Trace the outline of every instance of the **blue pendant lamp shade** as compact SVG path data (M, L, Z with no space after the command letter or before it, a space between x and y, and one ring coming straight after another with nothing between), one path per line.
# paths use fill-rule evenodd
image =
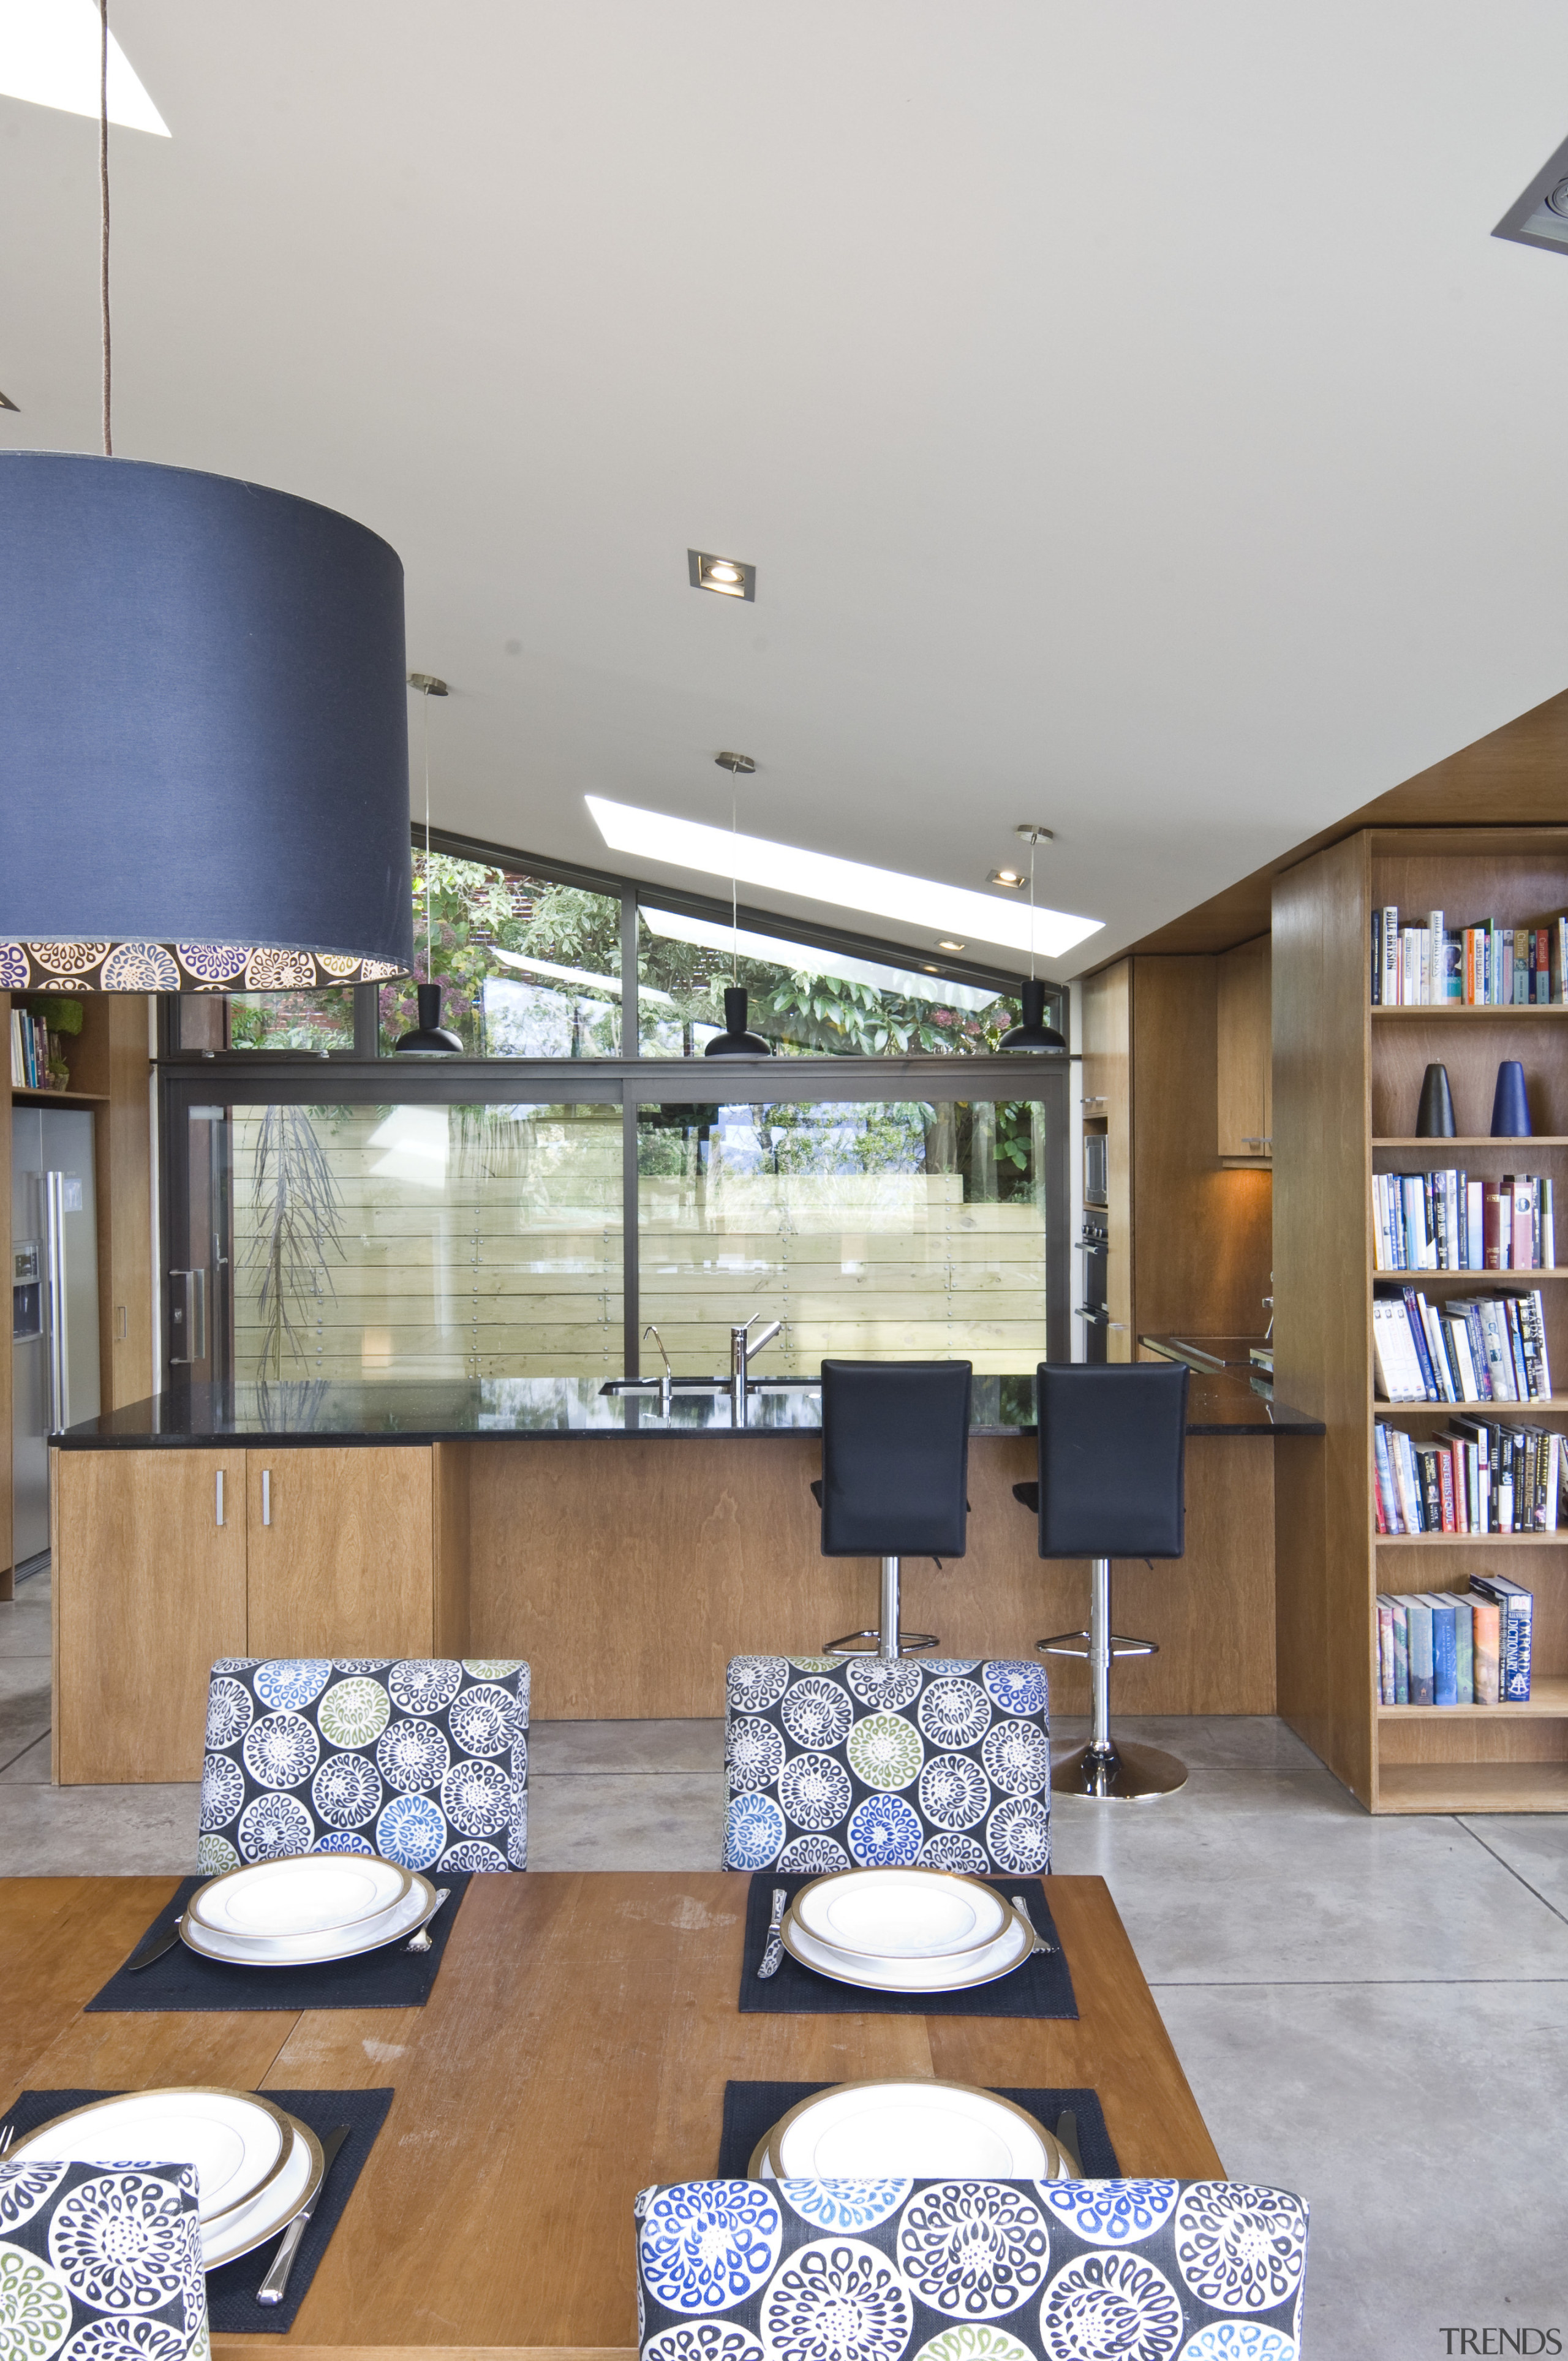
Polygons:
M367 529L320 505L258 486L192 470L93 456L0 452L0 625L5 653L0 744L0 990L302 990L406 973L413 959L402 569L395 551Z

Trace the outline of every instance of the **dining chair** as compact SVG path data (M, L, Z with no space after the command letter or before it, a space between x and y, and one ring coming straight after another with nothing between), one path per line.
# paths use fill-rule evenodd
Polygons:
M856 1866L928 1866L974 1873L1041 1874L1050 1863L1050 1764L1047 1683L1045 1668L1034 1661L740 1656L728 1666L726 1741L729 1797L723 1864L727 1869L819 1873Z
M718 2180L648 2187L635 2200L641 2361L741 2361L762 2354L896 2361L905 2354L958 2361L1081 2361L1111 2354L1157 2361L1297 2361L1308 2246L1308 2205L1288 2191L1226 2180L1124 2179L1063 2180L880 2179Z
M203 2274L197 2168L192 2163L67 2161L31 2158L25 2150L0 2164L0 2353L9 2361L46 2361L64 2354L87 2361L205 2361L210 2350L206 2279Z
M520 1660L229 1659L214 1664L210 1680L198 1852L198 1870L212 1875L253 1861L314 1851L378 1854L410 1870L500 1872L526 1867L530 1667Z

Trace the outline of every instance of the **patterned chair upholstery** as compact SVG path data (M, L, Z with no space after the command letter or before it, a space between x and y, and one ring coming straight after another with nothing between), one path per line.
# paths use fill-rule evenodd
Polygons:
M640 2361L1298 2361L1308 2233L1307 2205L1287 2191L1223 2180L1104 2180L1046 2184L1015 2180L705 2180L644 2190L637 2200Z
M821 1873L849 1866L926 1865L976 1873L1039 1874L1050 1863L1048 1701L1046 1671L1036 1662L747 1656L730 1660L728 1677L726 1749L729 1795L723 1865L733 1870Z
M530 1667L518 1660L223 1660L214 1665L210 1684L197 1867L209 1875L256 1861L311 1851L378 1853L410 1870L508 1871L526 1866Z
M0 2163L0 2353L9 2361L204 2361L209 2350L207 2296L200 2232L198 2178L194 2165L160 2162L105 2164L30 2159L24 2154Z

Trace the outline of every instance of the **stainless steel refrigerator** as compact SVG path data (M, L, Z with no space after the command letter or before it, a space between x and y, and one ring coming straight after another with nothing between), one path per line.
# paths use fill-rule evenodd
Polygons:
M49 1548L48 1436L100 1411L99 1318L93 1115L86 1111L22 1107L12 1112L13 1412L13 1563L19 1567Z

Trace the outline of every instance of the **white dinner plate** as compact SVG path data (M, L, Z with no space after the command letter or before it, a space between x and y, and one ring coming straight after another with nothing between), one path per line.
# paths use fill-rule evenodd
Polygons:
M285 2174L292 2140L290 2118L270 2103L251 2093L220 2089L145 2090L95 2102L58 2117L16 2144L12 2156L106 2163L142 2160L194 2164L199 2177L199 2213L203 2228L225 2224L270 2193Z
M1051 2179L1058 2177L1061 2153L1048 2133L1023 2109L983 2090L948 2082L922 2081L855 2082L814 2094L785 2114L764 2145L780 2178L830 2178L936 2177Z
M994 1942L1007 1926L1010 1907L992 1887L972 1877L940 1869L852 1869L818 1879L797 1893L794 1905L795 1920L812 1937L843 1952L877 1960L956 1957Z
M252 1941L312 1936L359 1926L387 1914L406 1899L411 1885L411 1872L376 1855L310 1854L257 1863L225 1872L198 1889L187 1905L190 1917L213 1933Z
M784 1949L803 1964L833 1980L872 1990L932 1993L964 1991L1012 1972L1028 1958L1034 1947L1034 1932L1009 1906L1002 1935L982 1948L950 1959L932 1958L875 1960L840 1950L816 1938L795 1922L793 1911L786 1913L780 1932Z
M262 1967L314 1964L356 1956L402 1939L417 1929L436 1907L434 1888L418 1873L410 1876L410 1889L400 1903L360 1924L317 1933L285 1937L247 1938L225 1934L184 1916L179 1930L187 1946L203 1956L231 1963Z
M279 2176L248 2205L203 2231L203 2269L209 2271L250 2251L276 2236L319 2189L325 2168L321 2144L306 2125L291 2116L286 2117L293 2140Z

